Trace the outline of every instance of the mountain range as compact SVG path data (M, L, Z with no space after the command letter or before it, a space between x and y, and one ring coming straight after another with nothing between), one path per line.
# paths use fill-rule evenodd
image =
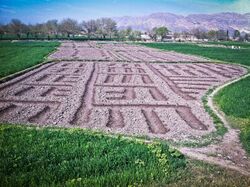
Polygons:
M155 27L166 26L170 31L175 32L189 31L196 28L206 31L211 30L230 30L228 31L238 30L242 32L250 33L250 13L243 14L235 13L231 13L227 13L205 14L193 14L185 16L168 13L154 13L150 15L134 17L130 16L118 17L113 18L117 23L118 29L125 29L131 27L133 30L148 31Z

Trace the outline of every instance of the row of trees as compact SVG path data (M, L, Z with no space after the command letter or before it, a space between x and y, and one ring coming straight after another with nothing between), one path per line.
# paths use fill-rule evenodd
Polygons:
M78 22L73 19L68 18L61 21L54 20L50 20L44 23L33 24L23 24L20 20L16 19L12 19L11 22L5 25L0 25L0 37L3 37L4 34L8 34L15 35L18 39L23 38L33 38L40 39L41 35L49 40L51 37L56 38L73 37L76 35L84 35L88 38L112 38L132 40L141 40L142 32L134 30L130 27L126 29L122 30L118 30L117 26L115 21L109 18L104 18L93 20ZM194 37L198 39L219 40L226 40L230 39L228 31L220 30L217 31L213 30L207 31L203 31L199 29L194 29L188 32L175 33L171 36L169 36L170 31L165 27L156 27L151 30L145 33L153 40L163 40L168 37L176 40L179 38L186 40L191 37ZM243 35L236 29L233 34L233 39L242 40L250 40L250 36L247 34Z
M54 38L74 37L77 35L83 35L88 38L112 38L134 40L140 40L142 32L133 30L129 27L123 30L118 30L117 27L116 22L109 18L103 18L94 20L84 21L80 22L80 23L73 19L68 18L61 21L54 20L50 20L44 23L33 24L25 24L17 19L12 19L9 24L4 25L0 25L0 38L5 34L15 35L18 39L23 38L34 38L39 39L43 36L46 36L47 39Z
M42 34L43 35L47 35L49 39L51 35L58 37L58 35L63 35L69 37L72 35L74 37L76 34L87 33L88 37L89 37L94 34L96 34L101 35L104 39L108 36L112 37L111 36L117 32L116 22L109 18L102 18L100 19L87 21L87 22L83 21L80 23L73 19L68 18L59 22L56 20L50 20L45 23L41 23L32 25L32 24L27 25L21 22L20 20L16 19L12 19L11 22L5 25L0 25L0 32L1 36L4 34L11 34L16 35L19 40L24 33L28 39L32 34L32 36L37 37Z
M220 40L227 40L231 39L243 41L245 40L249 40L250 38L250 37L247 33L243 34L241 34L239 30L234 30L229 36L229 31L227 30L217 30L203 31L199 29L194 29L189 32L178 33L174 33L174 38L179 38L181 34L183 36L181 37L187 38L191 35L197 38L198 39L202 39L215 40L213 41Z

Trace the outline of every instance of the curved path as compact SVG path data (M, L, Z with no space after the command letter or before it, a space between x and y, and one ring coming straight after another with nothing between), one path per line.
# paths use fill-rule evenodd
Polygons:
M219 91L225 87L249 76L250 76L250 73L237 79L220 86L215 89L208 97L208 105L216 114L222 121L229 131L224 135L221 141L217 144L212 144L205 147L199 148L190 148L184 147L179 150L184 154L190 157L200 160L206 161L210 163L216 164L224 167L236 170L245 175L250 176L250 160L245 150L243 149L239 139L239 130L233 129L228 123L224 115L213 102L213 98Z

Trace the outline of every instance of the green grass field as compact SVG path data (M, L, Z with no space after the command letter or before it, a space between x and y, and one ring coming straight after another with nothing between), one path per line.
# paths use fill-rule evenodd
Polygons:
M241 130L240 138L244 146L248 153L250 153L250 77L248 77L244 79L225 88L220 91L215 97L215 101L220 107L223 112L227 115L229 120L235 128L240 128Z
M250 77L247 78L225 88L220 91L215 97L215 101L223 112L228 116L228 119L233 126L241 130L240 138L246 150L250 153ZM171 43L147 43L143 45L164 50L171 50L187 54L192 54L207 57L214 59L237 64L241 64L250 66L250 43L225 42L221 42L217 43L213 42L212 44L235 45L247 48L247 49L234 50L232 49L212 47L201 47L195 44Z
M59 42L17 42L13 43L9 42L0 42L0 78L14 73L30 67L40 63L44 61L44 57L54 50L55 50L58 45L59 47Z
M238 46L239 48L239 46L243 48L250 48L250 43L246 43L234 41L222 41L220 42L210 42L206 43L209 44L222 45L231 47L232 46Z
M186 168L182 170L182 172L178 175L180 176L179 180L177 180L169 184L162 186L173 187L239 187L249 187L250 181L250 177L239 174L239 172L228 169L222 168L218 166L213 165L199 161L192 160L188 159Z
M213 59L223 61L240 64L246 65L250 66L250 48L246 49L241 49L239 50L227 48L213 47L202 47L195 44L179 43L142 43L142 45L144 45L148 47L151 47L160 49L165 50L174 51L186 54L191 54L195 55L202 56ZM246 45L250 45L250 44L244 44Z
M168 147L166 144L160 143L146 144L138 141L125 139L119 137L110 137L101 134L79 129L71 129L41 128L7 125L1 124L0 129L0 186L72 186L76 185L81 186L125 186L132 185L137 186L141 184L162 183L166 184L172 179L177 177L178 171L185 167L186 162L183 156L177 151Z
M196 161L186 159L177 151L164 143L144 143L141 141L133 139L127 139L117 136L111 137L101 133L93 132L80 129L46 128L41 128L20 126L4 124L0 124L0 186L8 187L9 186L98 186L172 186L180 187L195 186L238 186L240 183L242 187L249 185L250 179L246 176L241 175L237 172Z

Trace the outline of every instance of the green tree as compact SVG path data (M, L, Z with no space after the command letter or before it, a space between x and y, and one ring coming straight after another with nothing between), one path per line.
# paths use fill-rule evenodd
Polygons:
M168 27L158 27L160 28L156 28L155 32L157 36L160 36L161 38L161 42L169 32L170 31L166 28Z
M239 37L240 37L240 31L239 30L235 30L233 36L234 40L235 39Z

